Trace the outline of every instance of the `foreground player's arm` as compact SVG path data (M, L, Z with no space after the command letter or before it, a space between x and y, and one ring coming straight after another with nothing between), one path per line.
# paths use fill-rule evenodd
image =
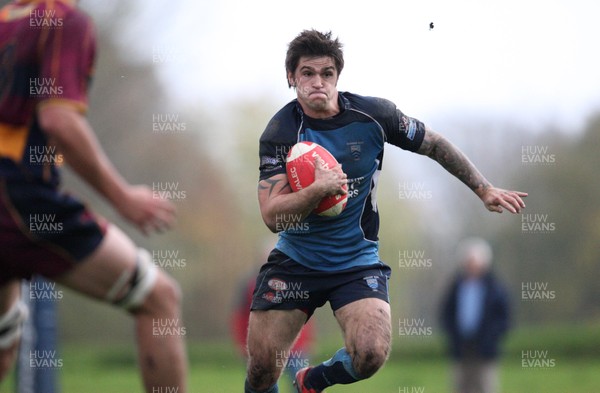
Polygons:
M154 197L152 192L147 186L133 186L127 183L120 175L106 156L97 140L91 127L84 116L74 108L63 105L54 105L50 104L41 106L38 111L39 120L41 127L50 139L50 143L56 144L58 150L72 169L111 203L121 215L146 233L150 230L162 230L172 225L174 220L174 207L170 202Z
M436 133L427 127L423 141L417 153L425 155L436 161L441 165L449 172L474 191L483 202L486 208L491 211L500 213L505 209L513 213L520 213L521 209L525 207L522 197L526 197L527 193L516 191L510 191L494 187L459 149L444 137Z
M292 191L285 173L272 176L258 182L258 197L262 218L269 229L275 233L280 231L278 221L288 222L292 220L302 221L315 209L323 197L330 195L344 194L343 185L347 183L347 178L339 165L332 169L324 169L319 161L316 161L315 174L315 181L309 186L297 192Z

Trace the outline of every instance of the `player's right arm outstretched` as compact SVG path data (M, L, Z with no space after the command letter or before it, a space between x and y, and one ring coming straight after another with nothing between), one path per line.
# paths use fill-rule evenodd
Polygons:
M347 181L347 177L339 165L331 169L324 169L320 160L315 160L315 180L310 186L293 193L285 173L275 175L259 181L258 188L258 196L261 215L268 228L274 233L278 231L277 218L286 216L285 221L298 217L302 220L308 216L325 196L331 195L344 194L343 186Z

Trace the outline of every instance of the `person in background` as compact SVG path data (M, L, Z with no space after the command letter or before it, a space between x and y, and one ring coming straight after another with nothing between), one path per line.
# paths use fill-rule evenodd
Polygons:
M452 282L443 302L441 313L441 322L448 338L449 351L454 362L453 369L454 393L494 393L499 391L498 362L500 344L509 327L509 299L506 291L491 270L492 250L488 242L479 238L469 238L462 241L457 248L457 256L461 269Z

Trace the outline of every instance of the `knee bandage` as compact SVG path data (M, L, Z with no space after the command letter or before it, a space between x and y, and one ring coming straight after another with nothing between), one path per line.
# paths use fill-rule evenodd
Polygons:
M28 315L28 309L25 303L19 300L7 311L4 315L0 316L0 349L6 349L11 347L15 342L19 340L21 334L23 321L25 321Z
M135 270L124 272L117 280L105 297L108 301L118 306L128 310L134 309L142 305L144 301L154 286L158 275L158 270L152 261L152 257L148 251L140 248L138 251Z

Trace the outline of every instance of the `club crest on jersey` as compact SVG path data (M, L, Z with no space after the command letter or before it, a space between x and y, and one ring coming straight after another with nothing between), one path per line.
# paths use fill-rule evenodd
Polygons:
M379 284L378 280L376 276L367 276L369 277L364 277L363 279L370 288L374 290L378 289Z
M349 142L346 144L350 147L350 152L354 160L355 161L356 161L360 160L361 156L361 145L364 143L361 141L357 141L355 142Z

